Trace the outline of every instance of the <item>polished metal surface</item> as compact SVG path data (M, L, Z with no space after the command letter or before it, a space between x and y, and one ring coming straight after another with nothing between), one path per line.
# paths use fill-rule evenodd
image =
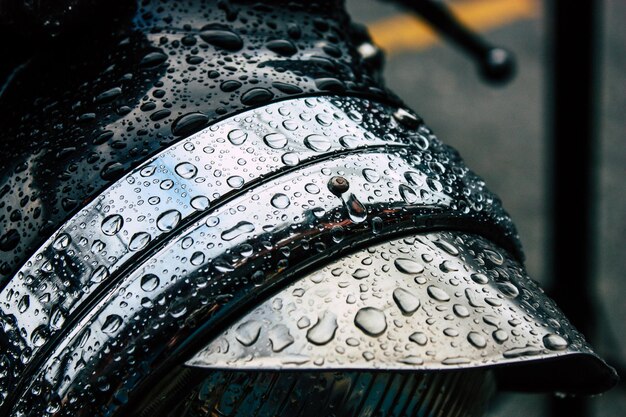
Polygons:
M444 145L409 111L357 98L339 97L315 97L276 103L226 119L182 141L139 166L79 212L47 241L0 294L5 340L10 343L0 363L3 398L11 395L12 415L51 414L81 416L109 415L132 405L136 389L153 385L158 376L189 359L230 325L274 293L333 260L399 235L413 235L434 230L455 230L485 236L509 250L509 254L482 239L467 235L466 240L492 248L474 256L497 256L518 272L510 279L524 296L518 299L520 308L528 308L524 302L539 291L509 259L519 252L514 227L498 201L464 165L454 150ZM553 314L563 329L550 322L551 333L559 333L569 344L565 351L541 352L544 357L581 350L599 375L607 367L593 355L557 312ZM503 284L494 289L491 284L483 288L494 291L493 297L481 297L475 302L510 319L518 317L504 310ZM514 323L496 323L511 341L499 354L521 347L522 336L515 338ZM462 304L466 288L466 274L454 279L448 275L439 277L459 285L448 304ZM454 312L439 311L434 301L421 297L422 311L433 308L433 320L447 320ZM467 360L453 360L452 367L493 363L493 356L479 363L474 355ZM477 261L466 256L457 258L457 268L478 268ZM532 322L532 311L553 308L542 295L536 298L546 305L526 313ZM459 357L468 348L459 336ZM538 318L530 325L540 327L545 323ZM476 324L476 334L489 328ZM582 384L579 390L595 389ZM435 363L446 359L435 355ZM325 339L312 337L322 345Z
M539 360L571 354L593 355L588 345L547 296L527 276L523 268L505 252L487 240L475 235L452 232L437 232L398 239L373 246L341 258L297 280L241 318L186 364L193 366L222 369L345 369L424 370L479 367Z

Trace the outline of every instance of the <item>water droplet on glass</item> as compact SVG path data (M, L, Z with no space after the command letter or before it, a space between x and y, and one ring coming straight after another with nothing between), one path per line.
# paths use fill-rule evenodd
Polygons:
M411 259L405 258L397 258L394 262L394 264L399 271L408 274L420 274L425 270L424 266L417 262Z
M249 135L245 132L239 129L235 129L231 131L230 131L227 136L230 142L235 145L239 145L243 144L246 140L248 136Z
M372 336L379 336L386 330L387 326L385 314L379 309L372 307L364 307L359 310L356 315L354 321L355 325L366 334Z
M436 286L432 285L427 288L427 292L430 297L438 301L445 302L450 300L450 297L447 292L446 292L442 289Z
M197 173L197 167L194 165L188 162L182 162L184 163L179 163L175 168L175 172L181 177L185 179L190 179L194 177Z
M288 141L287 137L281 133L271 133L264 136L264 142L270 147L274 149L282 149L287 145Z
M123 320L119 315L113 314L107 317L103 325L102 326L102 331L107 334L112 334L116 332L120 327L123 321Z
M401 288L398 288L393 291L393 298L397 305L404 315L409 315L415 312L420 306L420 300L416 296L405 289Z
M563 350L567 348L569 344L564 338L559 335L552 333L543 336L543 343L545 347L549 349L554 351Z
M316 324L307 331L307 339L312 343L318 345L323 345L329 342L333 339L338 326L337 323L337 318L335 314L327 310L322 313L321 319L319 317Z
M104 219L101 225L102 230L105 235L112 236L118 233L121 229L123 225L123 220L122 216L118 214L113 215L109 216Z
M141 279L141 287L144 291L149 292L153 291L159 286L160 282L159 277L154 274L145 274Z
M176 210L170 210L163 213L158 217L157 222L157 226L160 230L165 231L170 231L174 229L177 225L181 219L181 213Z
M232 240L243 234L249 233L255 230L255 226L251 223L245 221L241 221L232 228L225 231L221 234L221 239L228 241Z
M331 143L328 137L321 135L317 134L313 134L308 136L304 139L304 144L310 149L317 152L323 152L328 151L331 147Z

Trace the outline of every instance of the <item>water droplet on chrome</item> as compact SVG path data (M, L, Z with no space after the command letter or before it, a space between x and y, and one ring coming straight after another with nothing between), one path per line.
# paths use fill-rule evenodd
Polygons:
M53 248L58 251L60 251L65 249L69 246L71 242L71 238L68 234L64 233L62 233L58 235L53 244Z
M147 292L150 292L154 290L159 286L160 282L159 277L154 274L146 274L141 278L141 282L140 284L142 289Z
M235 332L236 334L236 338L242 345L246 346L250 346L256 342L260 334L261 328L261 323L255 320L251 320L245 322L238 326Z
M316 324L307 331L307 339L312 343L318 345L323 345L329 342L333 339L338 326L337 323L337 316L333 313L327 310L322 313L321 319L320 317Z
M227 184L232 188L236 189L240 189L244 184L245 180L240 176L230 176L227 180Z
M405 258L398 258L394 260L394 264L399 271L408 274L420 274L425 270L424 266L417 262L411 259Z
M380 179L380 175L376 170L369 168L364 168L362 172L365 179L371 183L375 183L379 181Z
M422 332L414 332L409 336L409 340L421 346L425 346L426 345L428 341L428 337Z
M130 251L137 251L143 249L150 242L151 238L150 234L146 232L139 232L134 234L131 239L128 246Z
M174 229L177 225L181 219L181 213L176 210L170 210L163 213L158 217L157 222L157 226L160 230L165 231L170 231Z
M473 332L469 332L467 336L467 340L475 347L481 349L487 346L487 341L485 337L479 333L472 331Z
M304 140L304 144L310 149L314 151L321 152L328 151L331 147L331 143L328 137L321 135L315 134L307 136Z
M290 333L288 327L284 325L278 324L268 331L268 336L274 352L279 352L283 350L290 345L294 343L295 339L293 337Z
M228 241L232 240L243 234L249 233L255 230L255 226L251 223L245 221L241 221L236 224L233 228L226 230L221 234L221 239Z
M264 142L270 147L274 149L282 149L287 145L288 141L287 137L281 133L271 133L264 136Z
M430 297L438 301L445 302L450 300L450 297L447 292L446 292L442 289L436 286L432 285L427 288L427 292Z
M372 307L364 307L359 310L356 315L354 321L355 325L366 334L370 336L379 336L386 330L387 326L385 314L379 309Z
M102 326L102 331L107 334L112 334L116 332L120 327L123 321L121 317L119 315L113 314L107 317L103 325Z
M245 132L239 129L235 129L231 131L230 131L227 136L230 142L235 145L239 145L243 144L246 140L248 136L249 135Z
M569 344L562 336L552 333L543 336L543 343L545 347L549 349L554 351L563 350L567 348Z
M401 288L398 288L393 291L393 298L397 305L404 315L409 315L415 312L420 306L420 300L416 296L405 289Z
M184 163L179 163L175 168L175 172L181 177L185 179L190 179L194 177L197 173L197 167L194 165L188 162L182 162Z
M104 219L101 225L102 230L105 235L112 236L118 233L121 229L123 225L123 220L122 216L118 214L113 215L109 216Z
M210 205L210 200L205 196L196 196L190 201L190 205L196 210L200 211L208 209Z
M274 207L279 209L283 209L287 208L290 204L290 200L289 197L284 194L280 193L276 193L271 199L271 203Z
M95 283L99 283L106 279L109 275L109 270L103 265L101 265L92 273L91 278L91 282Z

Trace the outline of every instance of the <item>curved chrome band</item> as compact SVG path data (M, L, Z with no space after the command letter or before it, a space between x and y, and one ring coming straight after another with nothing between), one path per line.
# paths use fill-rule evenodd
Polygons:
M409 113L361 99L320 97L281 102L247 112L214 125L176 145L134 170L75 216L35 254L1 293L4 340L0 386L6 397L10 387L19 387L11 393L20 397L12 413L42 411L58 403L57 415L91 415L124 405L128 398L112 400L113 393L130 392L147 381L157 368L168 367L187 359L225 327L263 299L301 276L306 269L392 236L436 229L456 229L482 234L516 252L515 229L497 199L462 163L455 152L441 143ZM95 399L91 407L82 407L86 398Z

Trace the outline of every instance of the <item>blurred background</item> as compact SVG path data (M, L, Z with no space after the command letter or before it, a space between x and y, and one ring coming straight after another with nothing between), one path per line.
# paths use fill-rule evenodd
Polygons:
M457 148L470 167L485 179L489 187L500 196L517 225L525 248L529 274L550 290L554 282L549 264L551 255L549 174L551 162L548 101L551 64L549 4L534 0L469 0L447 1L459 19L495 44L512 50L517 57L518 71L514 81L502 87L491 87L479 79L472 61L433 33L423 21L393 5L373 0L347 0L348 8L354 20L367 25L374 40L386 53L385 78L389 87L417 112L443 141ZM603 357L618 363L626 361L626 282L624 275L626 268L626 69L626 2L619 0L599 1L601 28L598 55L600 90L598 107L596 207L594 242L596 255L590 290L595 304L596 325L589 339ZM555 416L555 400L549 396L504 393L493 406L489 417ZM589 417L620 417L626 409L626 390L622 384L610 392L589 401ZM561 150L567 152L575 151L578 137L571 137L571 149ZM576 184L571 184L571 192L576 192ZM580 259L568 259L575 265Z

